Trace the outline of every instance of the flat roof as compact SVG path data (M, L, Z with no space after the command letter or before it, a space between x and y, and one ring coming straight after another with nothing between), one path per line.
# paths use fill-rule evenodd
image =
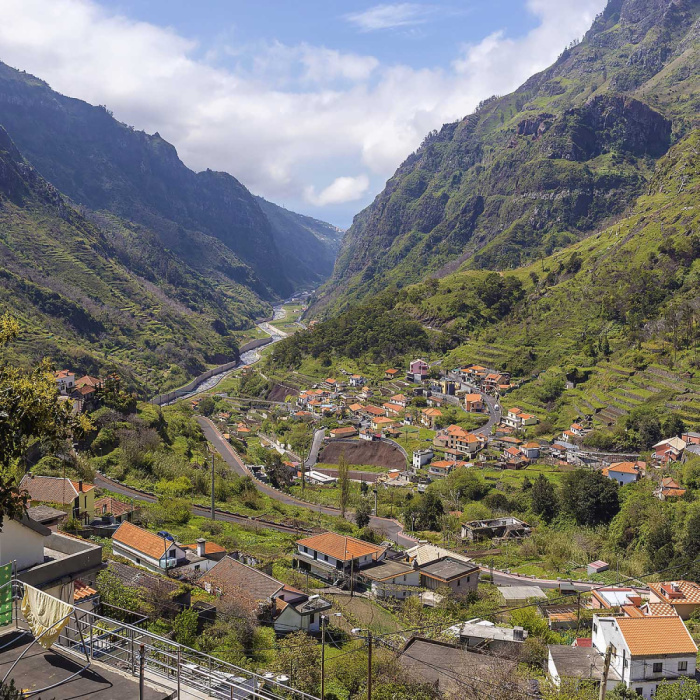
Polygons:
M560 678L580 678L601 680L604 668L604 658L595 648L589 647L562 645L550 645L548 649ZM620 677L612 665L609 670L609 680L620 681Z
M414 571L412 567L401 562L395 561L385 561L365 569L360 572L362 576L370 579L379 581L410 573Z
M541 588L536 586L523 585L525 586L508 586L498 587L499 592L505 601L519 600L523 600L531 598L546 598L547 596Z
M131 678L114 671L107 670L100 664L93 661L91 667L70 681L41 695L56 700L76 700L80 698L94 698L108 700L115 698L135 698L139 696L138 678ZM36 643L25 655L10 675L18 688L31 690L44 688L67 678L81 669L86 660L51 650L45 650ZM14 631L0 637L0 645L14 641L10 646L4 648L0 658L0 673L3 677L19 656L31 644L31 639ZM146 682L144 686L144 700L165 700L171 696L172 690L156 690Z
M469 574L480 569L474 564L461 562L455 559L448 558L425 566L420 569L421 573L441 579L447 580Z

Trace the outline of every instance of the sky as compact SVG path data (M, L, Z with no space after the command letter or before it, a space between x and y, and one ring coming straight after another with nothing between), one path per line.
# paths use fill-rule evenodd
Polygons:
M418 147L427 133L469 114L483 98L512 91L534 73L550 65L573 39L581 38L606 0L441 0L397 3L349 0L1 0L0 60L46 80L56 91L110 108L118 120L150 133L157 132L176 147L182 160L194 170L212 169L230 172L253 192L290 209L348 228L354 215L370 203L403 160Z

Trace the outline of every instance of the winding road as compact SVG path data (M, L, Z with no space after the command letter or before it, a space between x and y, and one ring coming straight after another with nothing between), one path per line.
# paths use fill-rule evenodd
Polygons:
M334 507L317 505L299 499L276 489L259 481L247 468L239 456L213 423L209 419L199 416L197 420L206 438L226 463L238 475L252 477L258 490L272 498L286 505L301 507L316 512L336 517L340 517L340 510ZM370 520L370 526L389 539L404 547L409 547L416 544L416 539L403 534L403 526L396 520L372 516ZM346 511L346 519L352 520L354 514Z

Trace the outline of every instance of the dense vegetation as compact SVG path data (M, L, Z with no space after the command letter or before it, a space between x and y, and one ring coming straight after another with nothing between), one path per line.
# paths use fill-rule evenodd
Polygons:
M465 263L474 268L505 269L525 264L582 238L616 215L645 190L654 163L673 142L698 125L698 49L692 30L699 11L694 1L612 0L581 42L565 50L554 65L531 78L512 94L487 100L472 115L428 135L421 147L402 164L372 205L357 215L340 252L333 277L319 293L315 310L342 308L391 285L417 281L429 273L445 274Z

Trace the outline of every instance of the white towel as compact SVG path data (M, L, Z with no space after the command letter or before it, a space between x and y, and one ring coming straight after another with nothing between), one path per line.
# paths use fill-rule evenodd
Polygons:
M24 583L24 595L21 606L22 612L37 642L46 649L50 648L68 622L68 616L74 611L72 606L29 585Z

